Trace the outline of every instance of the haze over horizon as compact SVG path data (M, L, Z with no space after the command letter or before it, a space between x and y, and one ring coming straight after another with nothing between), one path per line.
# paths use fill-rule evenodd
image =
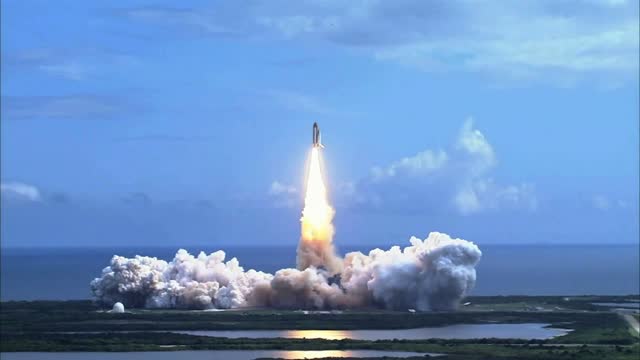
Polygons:
M574 1L532 1L516 6L480 1L473 7L463 2L286 2L182 2L179 9L159 0L102 4L46 1L2 2L1 186L1 247L111 246L212 247L230 245L297 245L299 237L305 164L311 144L311 126L316 120L321 128L330 199L335 208L336 246L407 245L412 234L423 239L434 230L482 244L639 244L638 2L593 0L576 5Z

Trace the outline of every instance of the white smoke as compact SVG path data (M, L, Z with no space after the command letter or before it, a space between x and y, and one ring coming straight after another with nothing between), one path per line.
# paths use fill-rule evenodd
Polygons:
M456 308L460 301L474 287L476 276L475 266L482 256L479 248L471 242L459 239L451 239L447 234L433 232L423 241L413 236L410 241L412 245L402 249L396 245L387 251L377 249L370 251L368 255L358 252L347 253L344 259L340 259L342 271L336 275L321 267L310 266L303 270L285 269L277 271L274 275L254 270L244 271L236 258L225 262L225 253L221 250L208 255L202 252L196 257L180 249L171 262L143 256L128 258L114 255L110 265L102 271L102 276L91 281L91 290L97 302L109 306L119 301L127 307L209 309L226 309L244 307L273 307L299 309L336 309L372 306L392 309L447 310Z

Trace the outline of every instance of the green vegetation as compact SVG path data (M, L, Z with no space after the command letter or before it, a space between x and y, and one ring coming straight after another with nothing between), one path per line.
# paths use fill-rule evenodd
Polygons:
M526 359L637 359L639 355L638 337L631 334L627 322L618 314L607 308L593 305L592 302L614 302L636 300L638 296L614 297L545 297L501 296L497 297L472 297L466 300L472 303L456 312L435 312L415 313L379 310L332 312L308 312L262 309L215 312L176 310L153 310L135 309L125 314L112 314L101 309L89 301L60 301L10 302L0 303L0 351L143 351L257 349L280 350L339 350L362 349L446 353L449 359L504 359L516 357ZM548 340L493 339L445 340L438 339L378 341L305 339L232 339L187 335L168 332L174 330L234 330L267 329L310 330L391 329L410 328L456 324L511 323L523 323L527 322L548 323L553 327L572 329L567 335Z
M591 347L587 346L581 347L513 347L494 345L486 345L484 346L467 346L462 348L448 349L449 353L444 357L434 357L435 359L452 360L510 360L514 359L537 360L567 360L571 359L590 360L637 360L640 355L638 346L625 348L619 347ZM411 357L407 358L385 357L380 357L376 358L370 358L379 360L383 359L412 360L423 359L426 357ZM364 358L324 358L325 360L334 359L356 359L361 360Z
M584 359L638 359L640 346L596 345L574 346L552 345L539 341L521 342L523 341L490 339L478 340L435 340L407 341L401 340L383 341L301 339L235 339L194 336L168 333L105 333L103 334L41 334L35 338L25 335L12 335L2 339L1 351L22 351L26 345L29 351L164 351L187 350L325 350L351 350L360 349L444 353L449 354L448 360L455 359L504 359L516 357L526 359L573 359L577 358Z
M443 357L434 357L435 359L452 360L509 360L513 359L538 360L567 360L571 359L590 360L600 360L604 359L613 360L636 360L640 357L639 346L627 348L617 347L591 347L587 346L570 348L566 347L522 347L518 348L502 346L487 345L485 346L468 347L461 349L457 348ZM412 360L423 359L426 357L410 357L406 358L384 357L379 357L375 358L323 358L323 360L367 359ZM268 360L263 358L258 360Z
M473 297L468 299L473 303L461 311L412 313L372 309L364 311L324 312L309 312L267 309L257 310L241 310L217 312L174 310L135 310L122 314L114 314L104 311L89 301L63 301L5 302L0 304L0 333L32 332L93 331L151 331L174 330L239 330L262 329L318 330L327 329L342 330L365 329L395 329L468 323L513 323L536 322L550 323L554 326L577 329L573 335L585 328L602 325L606 328L615 329L624 325L613 312L600 307L587 311L593 299L601 302L632 298L625 297L574 298L568 301L561 297ZM517 310L502 310L509 304L523 304L530 304L529 309L542 306L559 308L553 311ZM554 304L563 304L562 309Z
M639 301L640 297L636 295L629 295L625 296L494 296L468 297L465 301L471 302L471 305L462 309L471 311L478 310L500 310L523 311L564 311L568 310L583 311L607 311L611 309L605 306L594 305L593 303L613 303L620 302Z

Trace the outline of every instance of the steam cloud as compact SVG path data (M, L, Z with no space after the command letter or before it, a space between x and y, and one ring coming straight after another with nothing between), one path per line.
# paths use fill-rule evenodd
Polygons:
M171 262L143 256L132 258L113 256L110 265L103 270L102 275L91 282L91 289L97 301L109 306L119 302L128 307L216 309L251 307L301 308L308 309L334 309L375 306L396 309L440 310L453 309L474 285L476 277L475 266L482 255L476 244L460 239L451 239L447 234L432 232L424 241L412 236L411 245L402 250L397 245L386 251L375 249L367 255L360 252L347 253L344 259L337 256L332 241L335 229L332 223L335 211L329 204L322 174L319 150L315 146L311 152L305 202L301 220L301 236L297 251L297 269L282 269L273 274L243 269L235 257L225 263L225 253L221 250L208 255L202 252L196 257L180 249Z
M314 266L303 269L282 269L273 274L243 269L236 258L225 262L225 252L219 251L206 255L203 251L196 257L180 249L169 263L153 257L137 256L132 259L114 255L110 265L103 270L102 275L91 282L91 289L97 301L105 305L121 302L127 307L212 309L226 309L243 307L260 307L322 309L337 309L372 306L393 309L443 310L454 309L474 285L476 277L475 266L481 258L481 252L475 244L461 239L452 239L446 234L432 232L424 241L412 236L411 245L402 250L397 245L388 250L374 249L367 255L360 252L347 253L344 259L336 257L332 260L339 262L342 269L340 275L334 275L331 270ZM315 252L299 252L298 256L314 256Z

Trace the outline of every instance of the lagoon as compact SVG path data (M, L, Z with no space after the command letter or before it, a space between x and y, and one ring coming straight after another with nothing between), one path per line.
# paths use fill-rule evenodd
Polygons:
M399 339L403 340L448 339L466 339L489 338L511 339L515 338L528 340L535 339L547 339L564 335L571 330L552 328L548 324L540 323L521 323L519 324L459 324L437 327L427 327L410 329L360 330L223 330L201 331L172 331L176 333L201 336L235 338L294 338L299 339L303 338L312 339L317 338L331 340L349 339L370 341Z

